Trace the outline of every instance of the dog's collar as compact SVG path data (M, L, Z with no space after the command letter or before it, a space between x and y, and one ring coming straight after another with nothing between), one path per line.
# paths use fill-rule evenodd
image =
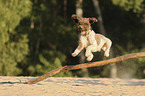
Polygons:
M87 31L86 35L90 35L89 34L91 30Z

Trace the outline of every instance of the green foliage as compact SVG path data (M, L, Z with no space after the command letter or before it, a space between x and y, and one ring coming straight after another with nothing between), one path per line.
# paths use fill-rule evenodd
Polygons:
M64 2L60 0L0 0L0 62L0 75L34 75L32 76L42 75L50 71L61 67L69 64L71 65L78 64L79 59L78 57L74 58L71 56L71 52L77 47L78 35L76 31L75 24L71 18L71 15L75 13L75 2L70 0L67 1L67 6L64 6ZM144 0L99 0L101 10L105 27L108 37L112 40L113 44L113 49L115 57L126 54L138 52L142 51L145 39L144 27L144 23L139 22L142 20L141 16L137 16L136 14L142 15L144 8ZM118 70L118 76L123 78L130 77L144 78L145 60L143 57L138 59L122 62L117 64ZM89 68L89 76L94 77L109 77L109 73L110 67L104 66L100 67L94 68ZM85 17L97 17L91 0L84 0L83 7ZM71 76L73 75L82 76L82 71L78 70L70 72L64 72L54 76ZM103 53L99 52L95 54L94 60L103 60ZM98 32L97 26L95 22L92 27L95 32ZM68 9L65 11L64 9Z
M58 68L63 67L61 66L65 63L66 57L66 56L60 52L54 51L50 50L52 51L48 51L46 50L45 52L45 49L43 53L42 51L42 54L39 55L40 64L37 64L36 67L36 72L40 74L40 75L48 72ZM70 75L71 76L70 72L67 72L66 74L63 72L62 72L59 74L54 76L62 76L60 77L65 76L69 76Z
M143 7L144 1L136 0L132 1L134 0L100 0L100 5L102 13L104 23L107 34L112 41L113 43L112 47L114 55L116 55L113 57L120 56L126 54L134 53L138 52L143 51L145 38L144 37L145 35L144 30L145 26L144 28L145 23L141 23L144 22L142 18L141 19L143 12L144 8ZM132 59L132 60L121 62L119 65L117 62L117 69L118 77L125 78L144 78L144 71L143 71L145 67L143 62L138 61L138 59ZM108 77L110 72L109 73L110 67L108 66L107 68L106 66L102 69L104 70L99 71L99 75L102 77L103 76ZM127 2L131 2L136 6L138 6L138 9L134 7L130 4ZM138 2L136 3L133 2ZM139 4L137 5L134 4ZM111 1L113 2L110 2ZM120 4L122 5L119 5ZM139 9L140 8L142 9Z
M118 70L118 77L123 78L144 78L142 77L144 73L143 74L144 69L141 69L145 67L144 62L145 64L145 58L136 58L138 59L127 60L129 61L120 62L120 64L117 64L118 68L117 66ZM133 53L136 53L144 50L140 50L136 48L130 43L130 45L129 43L126 49L125 49L120 46L117 46L118 50L119 52L120 50L120 53L123 53L119 55L121 55Z
M17 67L18 62L22 62L20 61L27 55L29 50L28 47L28 41L27 34L19 34L15 29L19 24L21 19L22 19L27 16L28 16L31 10L31 2L28 0L0 0L0 35L0 70L0 75L18 75L22 70ZM20 35L19 36L18 38L14 38L18 36L16 35Z
M39 54L39 58L38 56L39 63L38 61L36 65L35 63L35 66L32 66L32 64L28 65L27 72L28 70L29 74L37 75L41 75L53 70L61 67L65 64L66 60L66 56L60 52L55 50L43 50L43 52ZM72 76L71 72L62 72L56 75L55 75L56 77L60 76L58 77L68 76Z
M117 62L116 64L117 68L117 77L120 78L128 79L135 78L144 78L144 74L145 62L145 57L141 58L133 59L121 62ZM116 56L119 56L127 54L136 53L144 51L144 50L137 48L132 43L128 43L125 49L123 46L120 46L116 44L116 48L115 46L114 50L115 48L114 52L118 52L116 54ZM112 67L109 66L103 66L103 71L100 72L101 77L108 77L110 72L110 68ZM98 71L100 69L99 67Z
M143 11L143 7L144 5L143 4L144 0L112 0L113 4L117 5L121 7L125 10L127 11L132 10L133 10L134 13L141 13Z
M46 73L52 70L65 66L66 62L66 57L69 52L70 55L70 50L72 46L73 39L77 37L77 36L74 30L75 28L65 22L63 17L59 15L56 15L57 11L55 7L55 3L57 2L52 2L54 0L50 1L43 1L33 2L32 12L30 18L28 18L21 22L31 22L31 24L33 23L34 28L29 25L25 23L21 23L21 25L18 29L21 31L23 31L23 26L25 26L24 29L26 29L30 32L26 33L29 34L29 40L30 52L28 56L29 57L24 58L26 59L20 63L19 66L23 70L23 74L21 75L41 75ZM71 72L64 72L54 76L72 76Z

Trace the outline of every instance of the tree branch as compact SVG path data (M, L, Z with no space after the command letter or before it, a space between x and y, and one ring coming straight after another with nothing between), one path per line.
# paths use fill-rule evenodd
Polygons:
M34 84L45 79L54 75L61 72L72 70L82 69L85 68L94 67L101 66L114 63L121 62L126 60L138 58L143 57L145 57L145 52L139 52L141 53L137 53L129 54L125 55L110 59L96 62L93 62L81 64L75 65L65 66L51 71L39 77L25 82L24 84Z

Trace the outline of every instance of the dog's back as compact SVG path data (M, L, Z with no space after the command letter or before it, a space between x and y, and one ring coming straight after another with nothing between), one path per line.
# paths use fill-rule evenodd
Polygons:
M101 42L105 42L107 38L104 36L100 34L95 34L95 38L98 44L98 46Z

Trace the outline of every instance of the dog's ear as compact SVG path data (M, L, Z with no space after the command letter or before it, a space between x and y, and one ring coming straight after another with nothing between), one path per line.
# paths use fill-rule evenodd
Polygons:
M89 21L92 25L94 22L98 22L98 20L96 18L92 17L93 18L89 18Z
M77 25L81 19L81 18L74 14L73 13L72 18Z

